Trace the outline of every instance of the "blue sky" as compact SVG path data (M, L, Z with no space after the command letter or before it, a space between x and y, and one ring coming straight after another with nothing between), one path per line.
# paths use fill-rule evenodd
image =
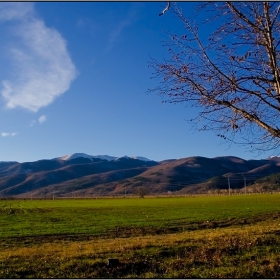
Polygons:
M232 155L247 159L268 157L271 153L259 155L248 152L246 147L225 144L211 132L194 132L186 120L196 115L195 109L186 108L185 104L161 104L161 98L155 94L147 93L147 89L156 87L160 80L151 79L153 70L149 66L150 57L160 60L167 58L168 53L162 42L168 38L165 32L181 30L182 26L172 13L168 12L162 17L157 16L166 5L166 2L29 2L4 3L0 2L0 30L1 34L0 71L0 161L15 160L21 162L52 158L78 152L94 155L129 156L142 156L155 160L196 156L210 157ZM191 16L196 2L179 3L186 15Z

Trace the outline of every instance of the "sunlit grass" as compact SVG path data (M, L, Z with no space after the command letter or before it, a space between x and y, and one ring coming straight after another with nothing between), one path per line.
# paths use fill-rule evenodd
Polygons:
M6 226L0 228L2 239L0 246L0 278L51 278L81 278L85 277L96 278L164 278L195 278L280 278L280 195L273 195L260 195L221 197L118 199L31 201L0 201L0 222ZM117 258L121 261L118 267L107 267L107 258ZM32 224L32 229L28 228Z
M66 200L23 200L25 201L12 200L8 201L0 200L0 222L2 226L0 229L0 237L52 234L103 234L111 230L128 227L151 227L164 229L179 226L188 228L193 223L201 223L207 221L216 221L233 219L248 218L261 214L268 213L280 210L280 195L274 195L261 195L222 197L197 197L193 198L187 197L180 198L112 199Z

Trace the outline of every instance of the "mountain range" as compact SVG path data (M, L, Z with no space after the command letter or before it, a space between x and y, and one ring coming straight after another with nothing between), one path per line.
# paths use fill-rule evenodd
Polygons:
M270 190L277 190L280 183L280 164L280 157L257 160L246 160L232 156L209 158L197 156L178 159L170 159L158 162L142 157L116 157L105 155L92 156L82 153L75 154L49 159L45 159L32 162L0 162L0 197L47 197L54 196L58 197L89 196L136 194L141 187L151 194L187 194L226 191L229 187L233 190L238 190L246 188L261 191L269 186Z

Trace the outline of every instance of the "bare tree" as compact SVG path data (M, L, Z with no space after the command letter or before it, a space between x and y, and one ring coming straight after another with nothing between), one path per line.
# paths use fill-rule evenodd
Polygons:
M236 133L240 133L242 140L238 143L247 144L254 150L262 151L270 149L276 150L280 145L280 75L279 71L280 29L279 14L280 2L211 2L206 4L200 4L196 15L201 16L202 10L207 17L197 25L194 19L185 18L179 6L173 5L173 11L183 24L182 34L170 35L170 40L165 44L171 57L163 62L159 62L153 59L150 65L154 70L154 76L162 79L159 86L149 91L156 92L164 98L162 102L179 103L183 102L187 105L199 107L200 111L194 119L190 119L198 130L212 130L219 136L226 140L237 142L234 137ZM202 29L209 30L208 38L204 38L201 34Z
M149 189L146 187L138 187L136 191L137 191L137 195L138 194L140 198L144 198L144 195L145 197L148 193L149 195Z

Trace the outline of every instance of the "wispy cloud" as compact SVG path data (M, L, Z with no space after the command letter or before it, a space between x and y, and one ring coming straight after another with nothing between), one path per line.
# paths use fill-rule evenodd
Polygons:
M23 19L28 13L32 13L33 11L33 5L35 4L28 2L30 3L14 2L15 3L7 2L2 2L0 8L0 21L14 20L14 19L18 20L19 19Z
M10 133L6 132L3 132L1 133L2 137L10 137L8 136L12 137L18 134L19 133L14 132Z
M128 17L119 22L114 28L111 32L109 39L109 41L111 44L115 42L116 40L127 26L131 25L132 21L133 23L133 17L131 13Z
M77 72L72 62L67 50L65 41L57 30L46 27L44 22L35 16L33 5L27 2L14 2L10 3L0 3L0 21L13 21L16 27L13 31L13 35L19 40L13 42L13 47L9 47L9 52L14 74L12 78L2 81L3 88L1 93L5 100L8 108L14 108L19 106L35 112L41 108L50 104L59 96L66 92L70 87L71 82L75 79Z
M39 120L40 125L41 124L47 120L47 117L45 115L41 115L43 116L39 117L38 122Z
M109 45L106 50L108 50L112 48L115 42L121 35L125 28L131 25L137 21L138 19L139 8L142 6L141 3L133 3L129 10L124 18L123 18L118 22L116 22L109 36Z

